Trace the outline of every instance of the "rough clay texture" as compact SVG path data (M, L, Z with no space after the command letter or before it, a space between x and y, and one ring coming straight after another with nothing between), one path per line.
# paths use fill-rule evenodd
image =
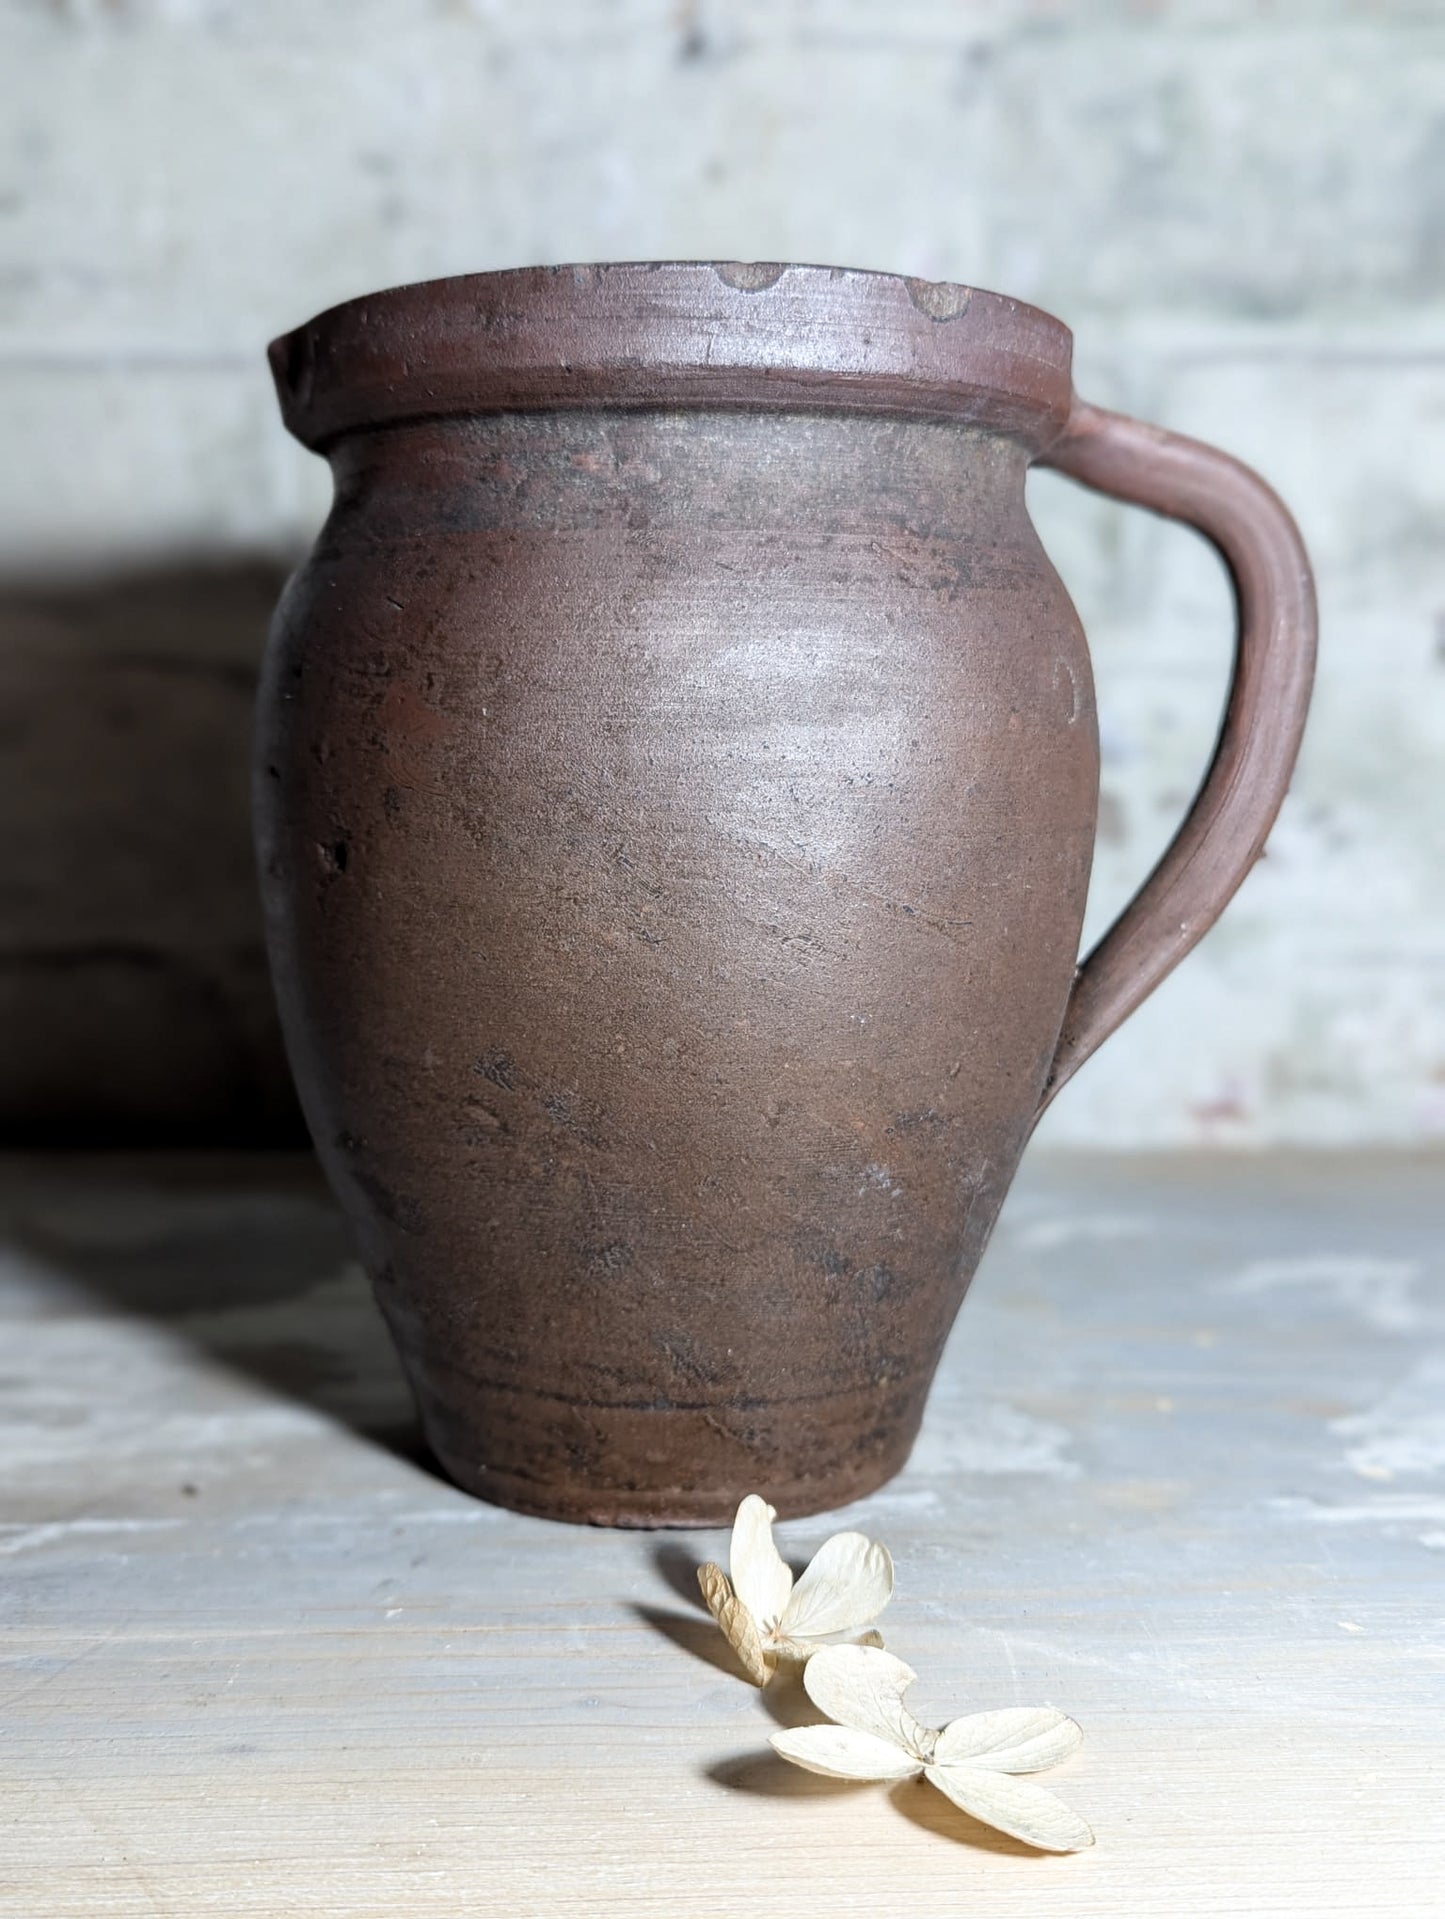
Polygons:
M257 773L263 880L283 1014L308 1118L410 1372L434 1450L461 1483L524 1510L611 1523L720 1523L748 1485L788 1513L835 1506L884 1481L906 1458L945 1336L1031 1126L1073 975L1094 828L1098 742L1084 636L1023 510L1024 446L999 431L861 413L594 409L452 418L349 434L334 446L339 504L281 608L263 687ZM604 327L591 345L637 352L635 335ZM864 293L881 329L897 286ZM1059 340L1053 391L1067 393L1067 343ZM418 348L412 376L429 393L434 368ZM803 308L827 321L826 276Z
M1310 570L1288 515L1257 478L1215 451L1073 400L1068 330L1041 312L992 294L837 268L690 264L527 269L376 293L326 313L271 346L279 400L293 433L331 458L336 505L277 613L258 712L255 787L262 888L281 1010L307 1116L410 1370L435 1451L464 1483L533 1512L606 1522L695 1524L726 1514L745 1484L794 1512L838 1504L897 1469L912 1439L939 1350L1039 1108L1208 929L1257 858L1297 754L1315 654ZM1229 557L1242 608L1237 668L1215 762L1177 842L1095 956L1075 969L1098 797L1097 733L1084 635L1023 507L1030 458L1202 527Z
M1263 862L1223 925L1050 1109L1049 1137L1120 1145L1418 1141L1445 1132L1445 996L1440 909L1445 682L1438 628L1445 601L1445 213L1440 112L1445 26L1424 0L1316 0L1286 9L1226 0L863 4L458 0L409 8L207 0L12 0L0 10L0 393L8 455L0 467L4 1026L0 1119L12 1133L248 1139L276 1135L286 1074L266 1000L249 858L244 761L265 607L326 512L327 471L281 432L261 346L330 302L398 281L541 260L693 257L830 260L1006 289L1070 322L1085 396L1222 444L1258 466L1295 509L1319 572L1325 635L1321 682L1300 776ZM1039 474L1029 506L1083 616L1099 686L1104 786L1087 933L1102 930L1174 829L1214 736L1227 646L1228 600L1213 556L1183 533Z

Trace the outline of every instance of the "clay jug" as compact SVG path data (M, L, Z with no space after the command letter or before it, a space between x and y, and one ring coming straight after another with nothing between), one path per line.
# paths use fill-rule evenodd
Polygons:
M1308 564L1290 517L1258 477L1217 451L1077 401L1064 325L1008 297L891 276L796 266L668 264L521 270L400 288L338 306L271 348L286 424L334 469L333 511L277 611L263 680L256 771L259 852L272 964L293 1066L319 1155L349 1219L441 1464L463 1486L501 1504L561 1519L642 1526L722 1523L749 1490L793 1516L839 1505L885 1482L907 1459L943 1343L1041 1107L1207 930L1258 856L1295 760L1312 672L1314 617ZM1081 967L1076 962L1095 827L1099 756L1089 658L1077 617L1026 516L1023 479L1031 461L1193 525L1220 548L1238 589L1239 629L1232 689L1214 762L1178 836L1131 906Z

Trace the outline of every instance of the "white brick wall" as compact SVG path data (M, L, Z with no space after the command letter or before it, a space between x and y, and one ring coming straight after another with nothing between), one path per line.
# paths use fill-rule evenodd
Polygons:
M205 802L182 703L147 737L143 681L131 684L134 744L119 750L106 703L140 649L135 614L102 618L110 586L135 572L194 610L198 562L225 592L226 568L287 557L305 543L325 503L325 471L281 435L260 351L267 338L337 298L405 279L542 260L660 257L790 258L872 266L999 287L1047 306L1074 325L1083 391L1224 445L1261 467L1295 508L1318 562L1324 627L1320 694L1299 783L1269 853L1219 931L1057 1103L1049 1136L1120 1144L1413 1141L1445 1134L1445 9L1428 0L358 0L3 0L0 30L0 658L15 686L0 774L16 786L20 825L0 880L0 957L121 944L175 946L178 827ZM1091 632L1103 705L1105 814L1090 924L1103 925L1166 841L1209 749L1222 685L1230 616L1219 567L1192 537L1039 476L1030 500ZM274 1041L257 1012L252 921L245 901L207 912L186 961L246 1042L256 1111L274 1109ZM64 622L84 722L37 754L25 707L57 686L30 614L4 610L36 582L82 596ZM194 1007L171 1085L135 1097L159 1125L184 1097L225 1121L235 1035L206 1064ZM140 1029L85 1032L105 1111L123 1112L142 1032L165 1051L164 987L154 985ZM213 760L244 752L246 632L231 622L226 676L201 691ZM82 1099L75 1061L36 1095L47 1065L32 1055L23 1089L0 1087L0 1118ZM217 787L207 818L227 874L245 867L239 786ZM90 838L77 825L76 782L106 765ZM109 834L125 847L126 887L98 883Z

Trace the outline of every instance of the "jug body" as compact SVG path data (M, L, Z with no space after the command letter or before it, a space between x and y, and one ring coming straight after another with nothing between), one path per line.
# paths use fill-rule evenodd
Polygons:
M1094 829L1098 755L1088 662L1077 620L1024 514L1022 449L990 430L857 414L587 408L391 426L338 451L338 507L275 624L263 704L258 805L271 943L289 1043L317 1147L351 1218L441 1461L460 1482L505 1503L569 1517L717 1522L756 1484L784 1511L836 1505L889 1477L907 1456L937 1357L1032 1122L1073 974Z
M1075 970L1095 826L1099 755L1089 660L1076 615L1024 511L1026 466L1064 446L1110 491L1120 433L1152 434L1073 402L1066 328L1002 297L829 269L677 266L534 270L401 289L334 310L272 348L287 423L335 469L334 511L278 609L263 675L255 771L258 848L273 974L302 1105L413 1385L431 1447L461 1486L548 1517L616 1524L720 1524L751 1489L790 1515L839 1505L880 1485L906 1460L943 1344L1038 1113L1054 1087L1194 941L1252 861L1293 757L1307 676L1285 683L1247 620L1236 711L1179 847L1081 974ZM1267 490L1253 478L1236 519L1244 584ZM1167 490L1175 440L1124 447Z

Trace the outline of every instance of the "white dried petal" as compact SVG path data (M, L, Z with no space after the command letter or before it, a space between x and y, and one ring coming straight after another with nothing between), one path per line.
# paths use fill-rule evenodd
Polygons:
M793 1574L778 1552L771 1533L776 1510L756 1495L749 1495L740 1503L733 1527L730 1549L730 1567L733 1589L764 1632L777 1624L787 1606L793 1587Z
M852 1644L821 1647L806 1664L802 1680L810 1698L831 1720L892 1743L920 1762L931 1759L936 1734L921 1725L903 1705L903 1695L917 1676L903 1661L880 1649Z
M720 1567L710 1563L699 1568L698 1576L700 1588L712 1614L750 1679L758 1686L765 1686L771 1677L773 1668L765 1652L757 1626L749 1611L735 1595Z
M842 1532L825 1541L794 1588L782 1617L782 1632L798 1637L821 1638L866 1626L885 1608L893 1590L893 1565L887 1549L856 1532Z
M1038 1786L977 1765L928 1765L924 1776L971 1817L1042 1850L1066 1853L1083 1849L1094 1844L1093 1834L1086 1822L1050 1792Z
M1083 1732L1074 1720L1059 1712L1045 1708L1018 1708L979 1713L953 1721L938 1734L934 1754L936 1764L966 1763L1012 1774L1028 1773L1054 1766L1070 1756L1082 1744Z
M776 1733L770 1738L774 1749L791 1763L828 1777L875 1781L897 1781L916 1776L922 1770L920 1762L893 1743L872 1734L836 1725L820 1725Z

